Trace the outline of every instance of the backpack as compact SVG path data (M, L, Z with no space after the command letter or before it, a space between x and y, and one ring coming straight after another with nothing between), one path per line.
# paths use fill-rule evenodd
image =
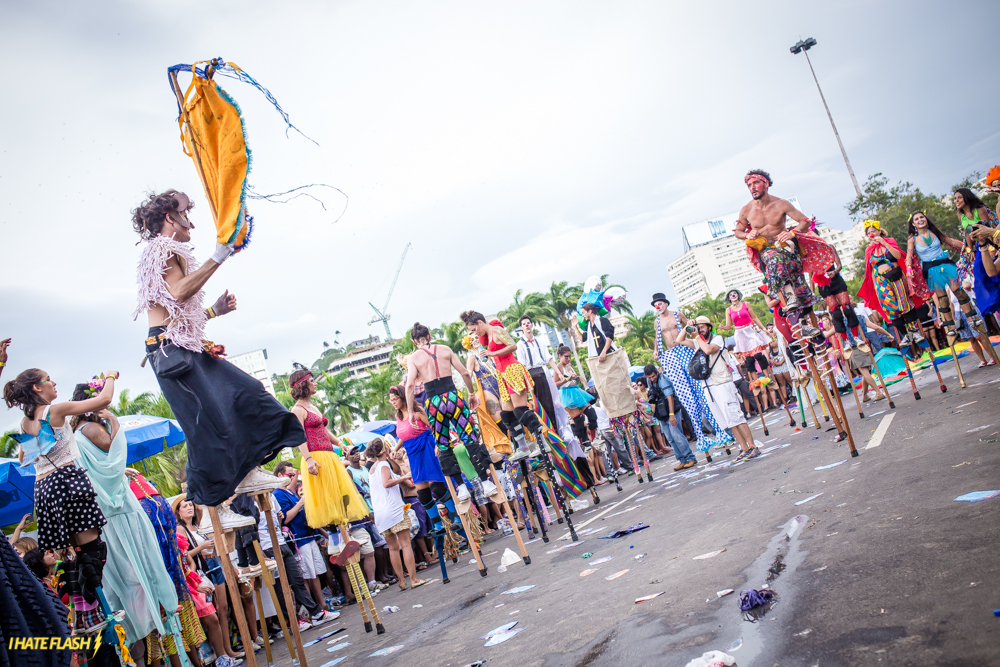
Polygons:
M715 364L722 355L720 351L715 360L709 363L708 355L700 349L696 350L692 359L689 364L688 371L689 375L695 380L704 381L708 379Z

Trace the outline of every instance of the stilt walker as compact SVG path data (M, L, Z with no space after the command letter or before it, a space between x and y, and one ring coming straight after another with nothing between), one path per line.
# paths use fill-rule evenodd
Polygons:
M751 383L751 392L754 397L764 434L765 437L769 436L769 432L765 420L765 415L760 403L759 395L762 390L759 378ZM710 457L708 461L712 461Z

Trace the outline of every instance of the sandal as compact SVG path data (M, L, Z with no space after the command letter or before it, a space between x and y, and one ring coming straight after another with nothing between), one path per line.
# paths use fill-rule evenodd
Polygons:
M426 570L428 566L426 562L422 562L416 565L416 569L417 571L421 571Z
M425 580L419 579L416 581L412 581L411 579L411 588L415 588L421 586L425 584L430 583L430 580Z
M401 591L405 591L408 590L408 587L405 582L399 584L399 587Z

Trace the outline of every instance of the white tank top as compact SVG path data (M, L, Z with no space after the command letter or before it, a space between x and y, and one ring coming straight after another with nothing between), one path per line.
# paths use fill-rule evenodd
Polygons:
M387 489L383 485L381 468L390 468L390 478L398 477L392 471L387 461L377 461L370 471L369 480L369 488L377 532L383 533L404 519L404 507L399 484Z
M70 418L67 416L62 427L51 426L56 442L49 454L41 455L35 463L36 479L43 477L58 468L75 462L80 456L74 433L70 423ZM42 416L42 421L47 418L50 406L46 406Z

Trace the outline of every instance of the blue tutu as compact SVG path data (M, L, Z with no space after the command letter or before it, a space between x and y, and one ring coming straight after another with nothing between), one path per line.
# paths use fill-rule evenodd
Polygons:
M951 282L958 280L958 273L956 265L950 262L945 263L929 268L927 272L926 282L930 290L935 292L946 290Z
M985 316L1000 310L1000 276L989 277L986 273L982 261L980 248L977 246L975 250L975 258L973 266L974 284L974 292L980 313Z
M428 482L445 482L441 467L435 452L435 442L432 431L429 429L411 439L403 440L403 445L409 461L412 479L413 483Z
M560 399L564 407L572 409L583 408L591 404L596 400L593 396L574 385L575 386L566 386L559 389Z

